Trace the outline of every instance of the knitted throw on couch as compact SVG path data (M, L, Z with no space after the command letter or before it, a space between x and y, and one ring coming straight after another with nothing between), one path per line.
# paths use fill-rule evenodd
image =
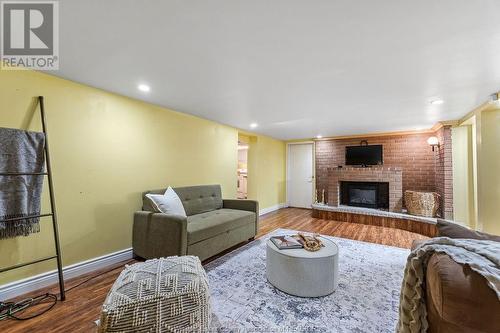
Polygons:
M40 231L39 222L39 218L25 219L1 222L3 220L40 214L40 205L44 176L37 176L27 175L25 176L0 176L0 239L10 238L20 236L26 236L32 233ZM14 129L0 128L0 173L35 173L44 172L45 157L44 153L45 137L43 133L35 132L30 132Z
M500 242L468 239L453 239L445 237L440 237L429 240L411 252L407 260L402 286L400 298L399 320L397 328L397 333L409 333L426 332L428 328L428 323L426 317L425 292L424 288L425 274L425 268L430 257L435 252L445 253L449 256L457 263L466 265L486 279L489 287L494 290L500 301Z

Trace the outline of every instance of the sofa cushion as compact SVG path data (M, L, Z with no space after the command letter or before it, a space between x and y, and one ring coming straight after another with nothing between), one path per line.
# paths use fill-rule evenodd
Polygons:
M222 208L223 203L220 185L203 185L199 186L177 187L173 189L179 197L184 207L187 216L198 214ZM143 210L148 211L155 211L155 208L151 205L151 201L146 198L146 194L164 194L166 189L160 189L158 190L152 190L143 193Z
M178 195L184 206L187 216L190 216L222 208L223 203L220 185L204 185L200 186L178 187L174 188L174 190Z
M189 216L187 220L188 245L190 245L216 236L229 230L235 229L250 224L254 224L256 220L256 214L253 212L229 209L220 209L195 215Z
M457 238L472 239L485 240L500 241L500 236L491 235L486 233L481 232L472 230L468 228L452 222L441 219L437 219L438 236L442 237Z
M151 205L154 209L157 212L182 216L186 217L185 210L182 203L180 199L174 190L169 186L167 190L163 195L159 194L155 194L149 193L145 195L151 202Z

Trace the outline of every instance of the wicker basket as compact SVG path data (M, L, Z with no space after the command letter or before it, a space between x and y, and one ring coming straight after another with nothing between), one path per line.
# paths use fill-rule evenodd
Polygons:
M440 194L433 192L426 192L410 191L406 190L404 195L405 203L407 209L409 214L420 216L429 217L435 217L440 205Z

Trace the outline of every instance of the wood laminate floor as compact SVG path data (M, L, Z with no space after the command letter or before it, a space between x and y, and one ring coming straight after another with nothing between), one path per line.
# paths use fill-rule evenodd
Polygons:
M38 333L55 332L73 333L80 332L95 332L96 328L94 322L99 316L101 306L111 286L127 262L123 263L70 280L66 283L67 295L66 301L57 303L53 309L41 316L27 321L20 321L10 320L0 321L0 332L7 333L34 332ZM299 230L381 244L406 248L410 248L412 241L416 239L426 239L425 236L401 230L360 224L317 219L311 217L311 210L294 208L286 208L262 216L260 222L259 237L279 228L283 228ZM19 299L47 292L57 293L57 286L29 294Z

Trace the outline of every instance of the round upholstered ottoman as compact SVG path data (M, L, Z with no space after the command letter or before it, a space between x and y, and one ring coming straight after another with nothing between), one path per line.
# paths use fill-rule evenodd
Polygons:
M335 243L321 236L321 240L325 246L318 251L314 252L310 252L303 249L291 249L279 250L270 239L268 240L266 254L266 266L267 278L270 283L277 288L289 294L302 297L314 297L325 296L334 292L338 284L338 248Z
M143 263L139 263L126 267L115 282L103 305L99 328L99 332L200 332L208 330L210 326L211 315L208 280L205 272L198 257L190 256L183 256L149 260Z

